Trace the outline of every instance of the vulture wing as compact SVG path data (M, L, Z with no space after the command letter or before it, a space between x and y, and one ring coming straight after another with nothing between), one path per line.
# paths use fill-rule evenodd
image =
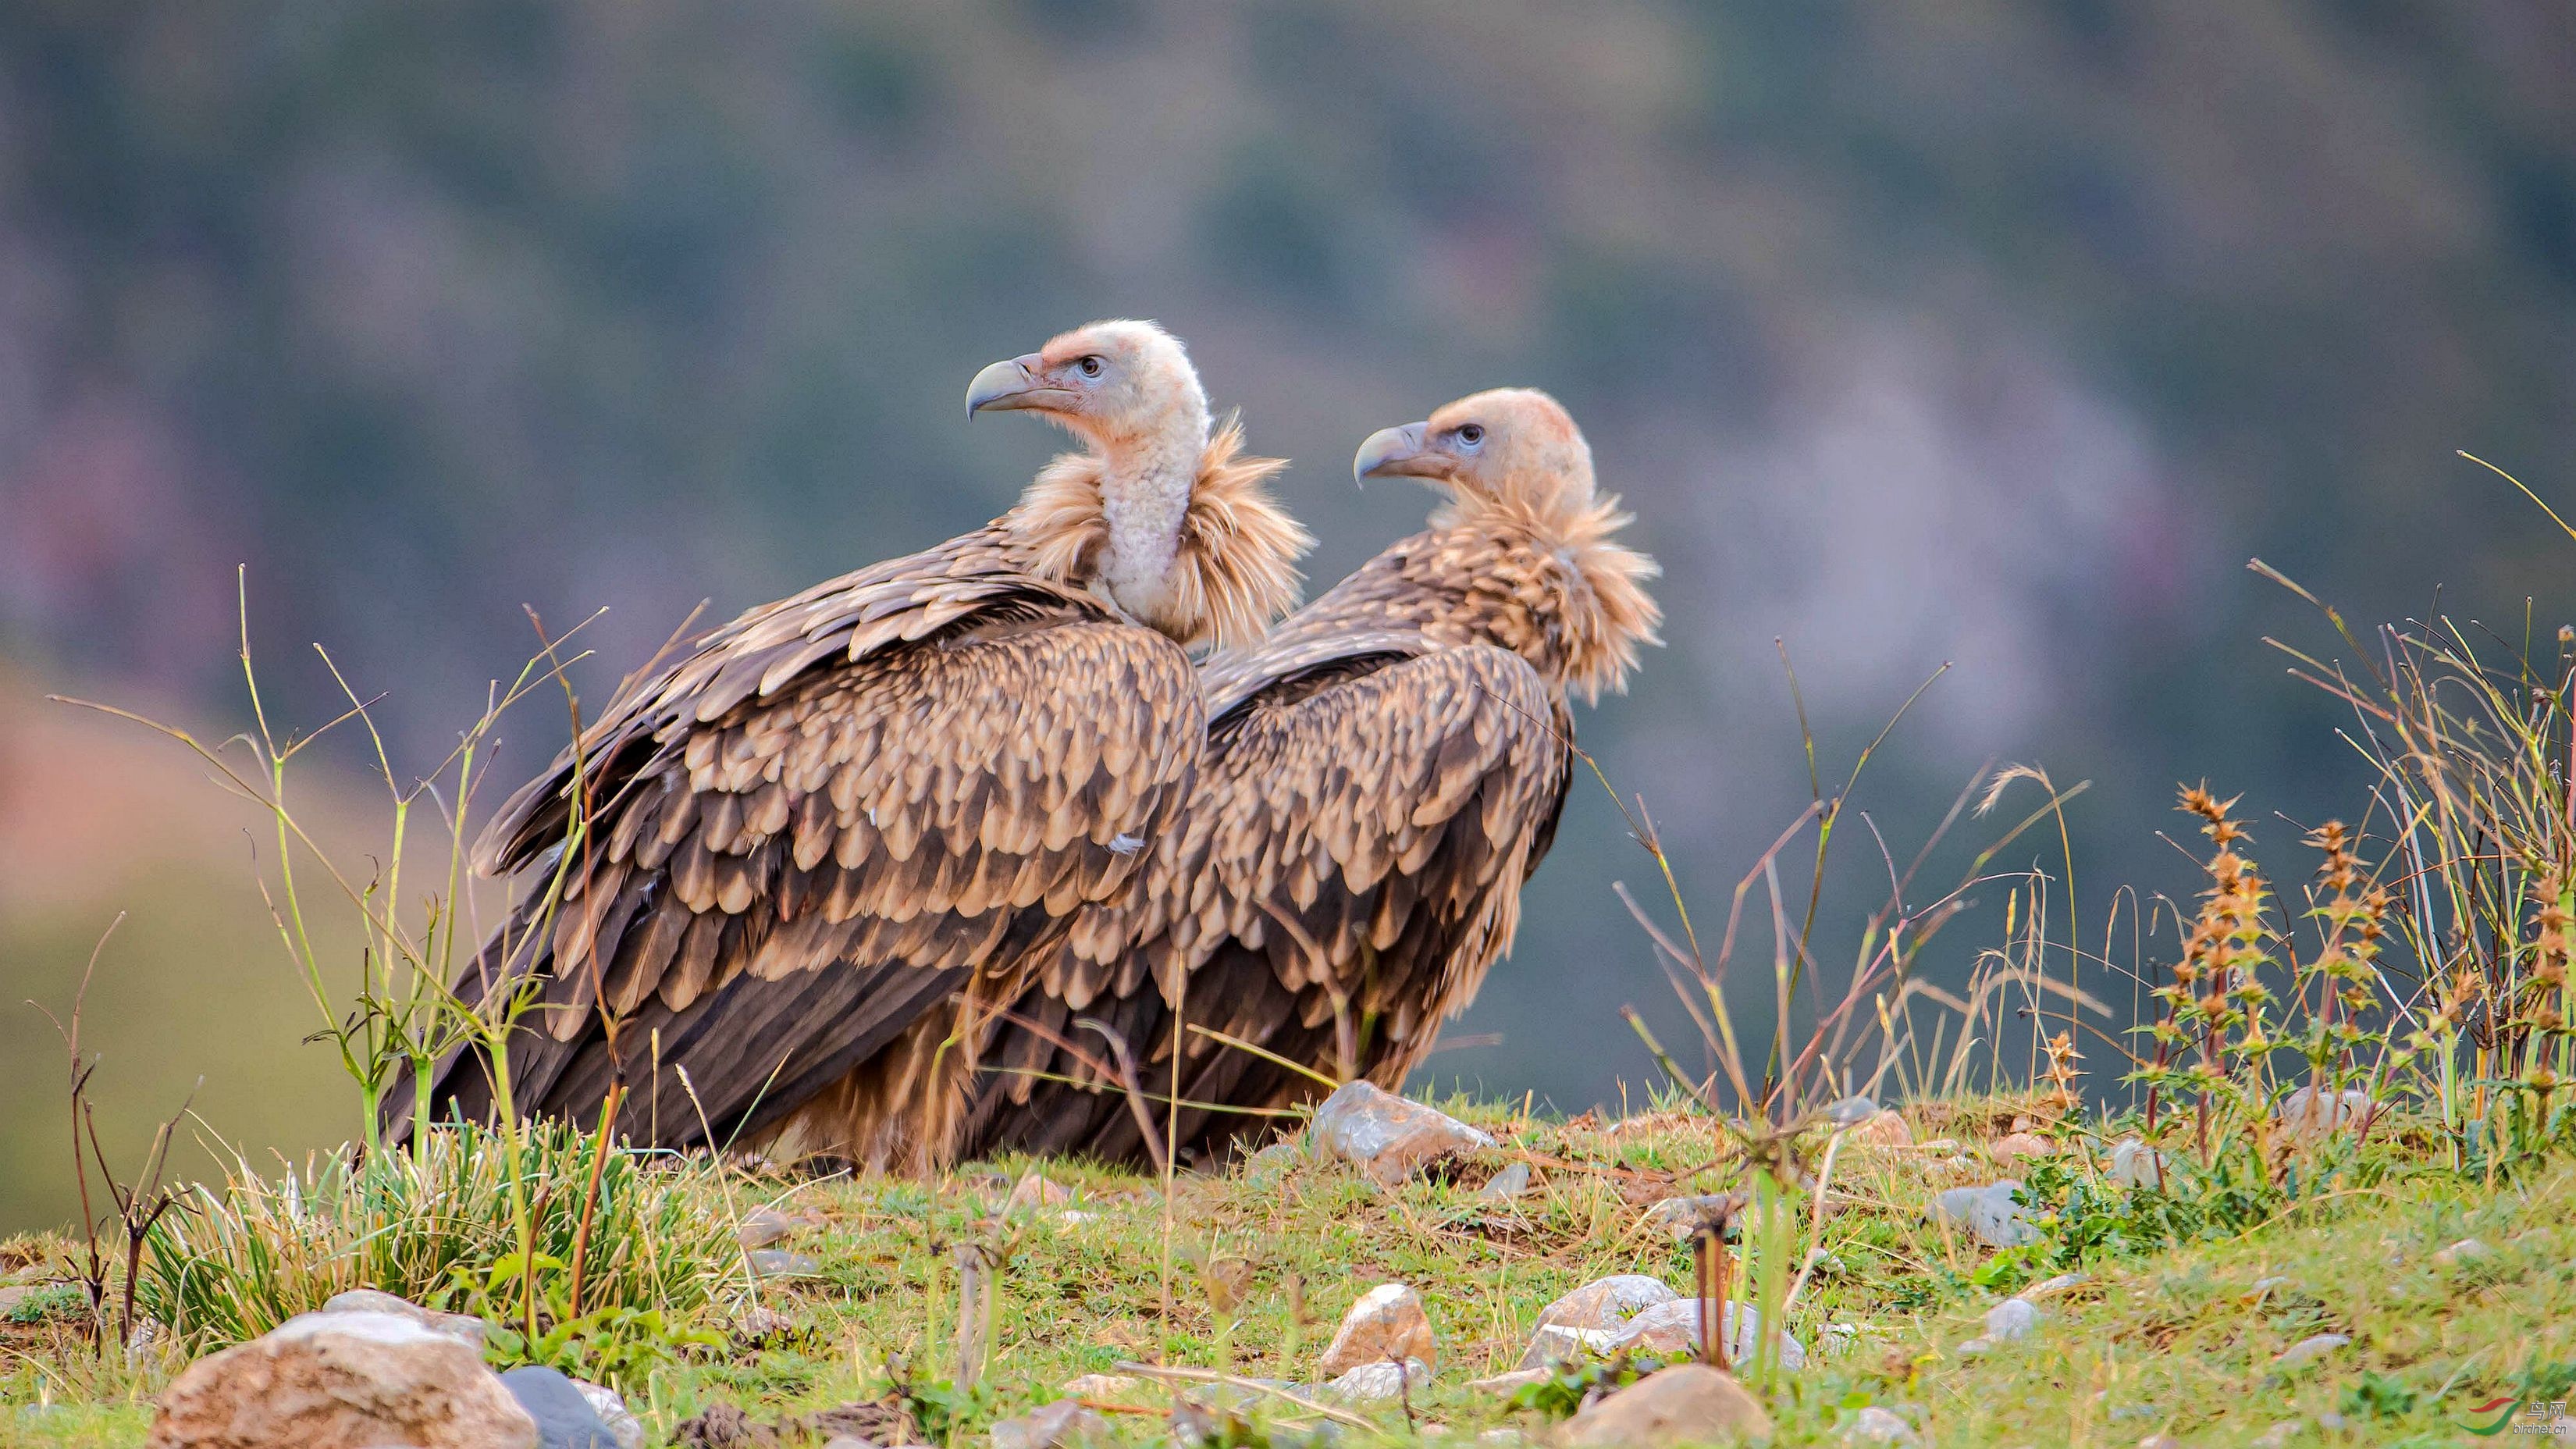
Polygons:
M1208 755L1179 827L1156 848L1148 881L1111 931L1136 943L1125 959L1102 963L1059 949L989 1038L968 1130L967 1151L1085 1152L1117 1160L1143 1156L1143 1139L1121 1093L1099 1091L1110 1051L1081 1021L1093 1018L1134 1046L1148 1092L1168 1091L1174 999L1188 1023L1246 1041L1293 1061L1320 1063L1395 1086L1428 1049L1439 1020L1463 1008L1516 929L1519 888L1550 844L1570 775L1571 720L1535 670L1517 654L1483 644L1437 649L1414 633L1394 631L1276 647L1212 663L1202 677L1213 699ZM1208 1149L1262 1123L1254 1115L1196 1110L1188 1102L1277 1108L1319 1093L1311 1079L1198 1032L1182 1032L1180 1142Z
M977 534L758 610L712 633L676 664L630 681L580 746L506 805L484 838L483 864L537 878L518 917L459 987L479 1000L497 977L541 976L540 999L510 1043L515 1110L592 1118L621 1070L632 1089L619 1118L629 1137L678 1146L763 1130L850 1072L962 989L1010 996L1021 966L1042 950L1100 950L1068 939L1081 912L1121 896L1186 788L1201 748L1203 708L1189 659L1170 641L1006 567ZM489 1071L468 1057L440 1073L438 1113L491 1109ZM585 832L568 844L577 792L591 800ZM388 1099L388 1126L401 1126L409 1092Z

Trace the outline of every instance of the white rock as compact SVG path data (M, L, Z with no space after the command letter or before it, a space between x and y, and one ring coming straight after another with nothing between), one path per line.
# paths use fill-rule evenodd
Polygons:
M2031 1285L2015 1296L2026 1301L2036 1302L2062 1294L2090 1282L2090 1275L2079 1271L2059 1274Z
M1523 1195L1529 1190L1532 1173L1527 1162L1514 1162L1505 1167L1478 1190L1477 1198L1487 1201L1510 1201Z
M407 1316L370 1310L302 1314L266 1336L198 1360L161 1393L146 1449L367 1449L395 1443L421 1449L536 1449L535 1421L465 1343Z
M2250 1442L2254 1449L2283 1449L2293 1441L2302 1426L2303 1421L2294 1419L2275 1423Z
M1658 1449L1677 1444L1706 1444L1769 1439L1773 1426L1760 1402L1729 1374L1696 1362L1667 1367L1631 1386L1586 1406L1559 1430L1559 1441L1568 1446L1632 1446L1636 1449Z
M1910 1423L1890 1410L1873 1405L1860 1408L1838 1435L1842 1443L1853 1445L1920 1446L1921 1437Z
M2045 1158L2055 1156L2057 1149L2054 1143L2029 1132L2016 1131L1992 1143L1987 1149L1988 1158L2000 1166L2009 1166L2025 1158Z
M769 1247L790 1235L802 1224L770 1208L757 1208L743 1217L736 1231L737 1239L745 1250Z
M1537 1321L1539 1327L1562 1325L1582 1329L1610 1329L1624 1326L1638 1311L1677 1299L1680 1295L1660 1279L1640 1274L1616 1274L1592 1281L1559 1297L1544 1308Z
M1334 1091L1317 1109L1308 1135L1310 1153L1351 1163L1379 1186L1391 1187L1443 1159L1497 1146L1492 1136L1428 1107L1390 1093L1358 1079Z
M2433 1256L2433 1262L2444 1267L2453 1267L2466 1262L2472 1262L2490 1257L2493 1251L2475 1237L2460 1240L2436 1252Z
M1821 1114L1827 1123L1837 1128L1846 1128L1855 1126L1877 1115L1881 1109L1877 1103L1867 1096L1856 1095L1841 1099L1823 1108Z
M1368 1290L1347 1311L1318 1365L1325 1376L1338 1376L1365 1364L1398 1358L1419 1359L1427 1365L1437 1365L1437 1349L1433 1331L1419 1295L1407 1285L1386 1282Z
M1138 1388L1139 1381L1134 1377L1112 1374L1088 1373L1067 1381L1060 1386L1060 1391L1069 1397L1098 1399L1111 1397Z
M1109 1431L1105 1418L1074 1399L1062 1399L1035 1409L1029 1413L993 1424L988 1434L992 1449L1061 1449L1065 1446L1106 1441Z
M1719 1306L1712 1300L1676 1299L1641 1310L1610 1339L1604 1353L1627 1351L1669 1355L1697 1353L1701 1347L1700 1320L1703 1301L1714 1316ZM1758 1309L1731 1299L1724 1304L1722 1329L1730 1362L1741 1363L1753 1358L1759 1346L1760 1320ZM1784 1332L1773 1335L1781 1368L1795 1373L1806 1365L1806 1351L1796 1339Z
M1360 1364L1344 1372L1323 1387L1324 1394L1346 1403L1357 1404L1392 1402L1403 1396L1408 1386L1417 1393L1431 1383L1431 1368L1418 1358L1407 1358L1400 1369L1394 1362L1384 1360Z
M2011 1247L2034 1241L2039 1236L2037 1228L2028 1219L2026 1209L2013 1198L2021 1184L2017 1179L2004 1178L1986 1186L1953 1188L1938 1194L1933 1213L1942 1221L1965 1225L1981 1242L1994 1247Z
M1848 1129L1846 1136L1849 1143L1859 1146L1898 1148L1912 1145L1911 1128L1902 1115L1892 1110L1883 1110Z
M2368 1094L2360 1089L2347 1089L2337 1093L2324 1093L2313 1084L2299 1087L2281 1102L2275 1121L2297 1138L2306 1140L2340 1129L2361 1127L2369 1119L2373 1104Z
M328 1300L320 1311L325 1314L356 1312L388 1313L409 1319L442 1334L455 1338L480 1353L484 1347L489 1326L484 1320L470 1315L439 1312L412 1303L395 1295L371 1289L359 1289L341 1293Z
M2041 1315L2033 1304L2021 1298L2010 1298L1993 1306L1984 1314L1985 1337L1994 1342L2017 1341L2030 1335L2038 1325Z
M1034 1171L1019 1179L1004 1202L1001 1212L1004 1217L1014 1216L1040 1208L1060 1208L1071 1202L1073 1195L1070 1190Z
M1744 1208L1743 1199L1731 1194L1706 1194L1663 1198L1648 1208L1642 1217L1643 1223L1663 1229L1674 1241L1686 1241L1709 1227L1722 1227Z
M2116 1186L2165 1190L2175 1185L2174 1164L2166 1154L2151 1148L2140 1138L2129 1137L2115 1145L2110 1154L2107 1176Z
M2274 1361L2276 1367L2293 1368L2305 1365L2351 1343L2349 1336L2333 1333L2312 1335L2283 1351Z
M1553 1371L1545 1366L1514 1370L1469 1382L1465 1387L1473 1392L1493 1394L1511 1394L1530 1384L1543 1382L1553 1376Z
M615 1438L620 1449L641 1449L644 1438L644 1428L618 1392L606 1386L576 1379L571 1381L589 1403L593 1411Z

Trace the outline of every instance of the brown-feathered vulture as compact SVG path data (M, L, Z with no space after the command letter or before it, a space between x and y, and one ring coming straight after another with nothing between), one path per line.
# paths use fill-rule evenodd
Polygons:
M1426 421L1370 436L1354 462L1360 477L1413 476L1447 493L1427 531L1398 542L1250 647L1212 657L1202 668L1210 728L1209 752L1178 827L1156 841L1142 892L1095 908L1102 935L1131 943L1122 957L1053 949L1029 990L993 1023L962 1148L974 1156L1011 1148L1136 1161L1148 1153L1099 1024L1130 1044L1143 1092L1171 1091L1173 1050L1180 1049L1178 1140L1183 1152L1216 1152L1272 1119L1195 1107L1278 1108L1320 1094L1313 1080L1206 1033L1219 1033L1336 1078L1364 1077L1394 1089L1428 1051L1439 1023L1463 1009L1515 933L1520 888L1548 849L1570 783L1572 730L1566 694L1620 689L1661 619L1642 582L1658 572L1650 559L1611 540L1629 518L1597 491L1588 445L1565 410L1543 392L1506 388L1451 402Z
M674 1146L766 1141L882 1167L919 1168L951 1141L973 1067L977 1005L1014 998L1035 963L1075 961L1109 972L1126 956L1114 926L1190 785L1206 740L1200 687L1184 645L1249 641L1295 600L1295 560L1311 540L1267 496L1278 461L1243 457L1235 424L1213 426L1202 387L1179 342L1151 323L1112 320L1080 328L975 377L968 411L1027 410L1063 426L1087 446L1053 460L1010 511L981 529L752 610L628 680L577 746L504 805L480 842L478 866L527 881L506 972L537 977L541 1000L509 1044L514 1111L592 1122L622 1076L618 1127L629 1140ZM434 1110L479 1118L495 1110L485 1063L464 1053L439 1070ZM572 844L549 929L531 930L572 835L576 791L590 799L588 831ZM460 988L480 1000L503 965L497 940ZM389 1129L407 1126L408 1089L385 1103Z

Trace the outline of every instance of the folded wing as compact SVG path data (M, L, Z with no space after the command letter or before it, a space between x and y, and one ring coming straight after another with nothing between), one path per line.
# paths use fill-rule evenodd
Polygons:
M1423 1056L1441 1019L1462 1008L1516 929L1519 887L1549 846L1569 779L1571 729L1562 706L1520 656L1484 644L1442 649L1397 630L1211 665L1205 678L1217 707L1200 782L1133 904L1102 913L1134 948L1114 961L1056 949L988 1042L967 1144L972 1153L1012 1148L1136 1159L1144 1144L1122 1094L1097 1090L1114 1057L1087 1017L1126 1040L1143 1063L1143 1087L1159 1096L1170 1089L1175 1002L1181 1007L1181 1142L1209 1148L1261 1123L1258 1114L1319 1094L1313 1080L1207 1033L1221 1033L1296 1062L1320 1062L1394 1086ZM1256 1113L1200 1111L1186 1103L1255 1108Z
M1161 636L1111 617L1088 597L1048 589L977 558L973 534L940 549L851 576L725 625L673 665L631 682L574 752L506 805L485 838L486 863L532 881L513 924L458 985L473 1000L507 979L537 993L509 1053L515 1110L591 1120L620 1075L629 1087L619 1121L631 1138L679 1146L761 1132L961 993L1007 996L1040 955L1098 947L1070 939L1082 913L1122 897L1190 778L1203 738L1201 701L1187 657ZM445 1064L435 1107L477 1117L493 1108L489 1069L470 1054ZM409 1112L407 1091L387 1102L389 1126Z

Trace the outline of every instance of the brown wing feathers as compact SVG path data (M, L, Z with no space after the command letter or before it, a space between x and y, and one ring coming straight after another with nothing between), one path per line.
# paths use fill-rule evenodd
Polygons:
M541 1004L512 1051L516 1087L531 1108L576 1115L595 1110L620 1057L632 1084L627 1130L685 1143L701 1135L693 1107L681 1109L675 1073L684 1066L718 1133L758 1129L971 981L977 968L1001 972L1085 905L1116 894L1140 865L1134 843L1153 835L1189 773L1201 727L1194 677L1177 647L1070 597L970 580L948 587L954 547L921 557L921 578L877 569L729 625L591 731L595 834L567 881L538 969L548 973ZM569 763L515 799L487 838L497 863L524 862L569 819ZM469 1115L487 1106L475 1063L461 1063L445 1088ZM643 1094L658 1031L663 1072L658 1115ZM599 1008L618 1020L615 1052Z
M1374 652L1326 687L1297 692L1318 664L1293 642L1281 652L1283 696L1260 694L1212 727L1209 754L1179 830L1157 851L1136 905L1122 913L1132 952L1118 971L1057 951L1014 1011L1033 1026L1005 1020L994 1029L967 1150L1081 1151L1118 1159L1144 1155L1122 1098L1042 1079L1038 1074L1096 1080L1097 1044L1056 1045L1087 1014L1129 1039L1160 1091L1173 1050L1170 982L1185 971L1188 1021L1331 1071L1347 1045L1357 1071L1393 1085L1421 1058L1437 1021L1464 1004L1513 932L1519 886L1543 853L1567 780L1564 710L1523 659L1481 644L1409 657ZM1258 1108L1279 1106L1314 1094L1310 1080L1202 1034L1184 1033L1183 1098ZM1183 1143L1211 1148L1262 1119L1184 1110Z

